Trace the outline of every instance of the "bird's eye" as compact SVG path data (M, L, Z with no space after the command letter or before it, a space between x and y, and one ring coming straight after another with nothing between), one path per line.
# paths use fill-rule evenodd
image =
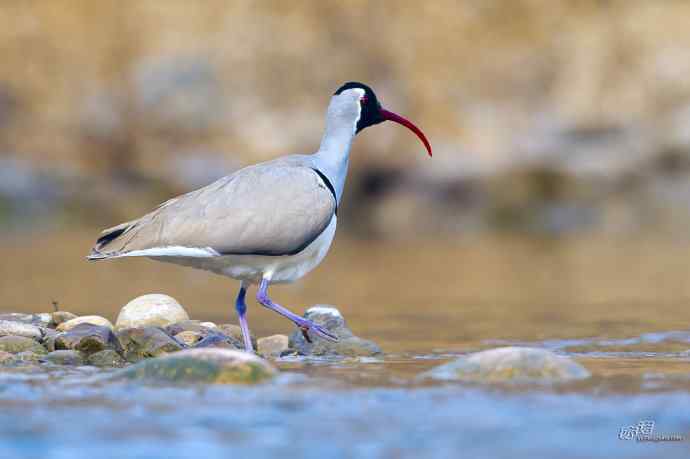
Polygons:
M360 100L361 104L364 105L368 103L368 98L365 94L365 96L362 96Z

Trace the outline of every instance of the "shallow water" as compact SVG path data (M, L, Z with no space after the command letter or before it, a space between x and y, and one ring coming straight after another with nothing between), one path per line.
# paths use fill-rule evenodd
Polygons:
M51 374L4 371L0 376L0 457L142 457L225 457L229 455L269 457L282 453L310 457L576 457L688 457L690 453L690 287L686 244L668 241L585 239L554 241L487 238L452 242L375 244L338 239L326 262L298 285L274 287L274 298L297 311L318 302L338 305L356 334L377 341L387 354L380 359L334 361L281 360L282 374L277 382L256 388L216 387L155 387L94 381L88 370L55 370ZM140 293L163 292L178 298L194 318L225 322L233 321L232 304L236 283L208 274L144 260L90 264L83 260L93 232L38 237L5 239L0 267L0 309L33 312L51 309L50 301L59 300L61 308L78 313L102 314L112 319L123 304ZM591 380L569 385L505 387L432 383L415 378L419 373L469 351L507 345L531 345L573 356L593 373ZM684 442L645 443L618 439L619 429L653 419L656 434L683 435ZM250 324L257 335L291 332L290 324L266 310L250 305Z

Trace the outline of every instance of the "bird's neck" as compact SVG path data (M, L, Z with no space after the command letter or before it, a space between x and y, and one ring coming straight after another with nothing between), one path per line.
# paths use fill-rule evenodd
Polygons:
M321 172L325 174L332 183L335 190L338 203L340 202L347 174L350 150L355 134L357 119L350 123L334 123L328 122L319 149L314 155L314 164Z

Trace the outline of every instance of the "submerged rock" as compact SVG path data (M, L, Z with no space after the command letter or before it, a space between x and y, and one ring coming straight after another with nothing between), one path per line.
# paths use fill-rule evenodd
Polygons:
M107 319L103 317L95 315L90 315L88 316L82 316L73 318L63 322L59 324L56 328L59 331L68 331L72 329L76 326L83 323L101 326L113 329L112 323Z
M115 350L107 349L102 351L89 355L87 359L87 363L94 366L101 367L120 367L125 366L126 362Z
M6 320L0 320L0 336L20 336L34 339L35 340L40 340L43 335L40 327L29 323Z
M118 341L110 328L102 326L86 323L82 323L75 326L70 330L57 335L54 345L56 350L75 350L80 351L87 355L92 354L107 349L119 350L120 346Z
M277 370L265 360L255 355L236 350L207 348L205 349L189 349L158 358L145 360L118 373L116 377L180 383L242 384L253 384L269 380L277 374Z
M182 344L166 334L161 328L153 327L146 327L144 328L130 328L118 331L117 336L122 347L125 359L129 362L136 363L145 358L162 356L172 352L180 351L183 348Z
M443 380L451 380L475 382L557 382L589 378L590 374L583 366L568 357L559 355L545 349L518 347L504 347L473 353L459 358L454 361L437 367L421 375L421 377Z
M258 339L257 351L261 356L275 358L280 356L285 351L289 349L289 340L288 336L279 334Z
M116 324L117 329L135 328L156 326L163 327L183 321L189 320L189 316L182 306L172 297L162 294L148 294L136 298L123 307L120 312L117 319Z
M82 355L80 352L72 350L57 350L47 354L44 359L49 362L58 365L71 365L75 366L84 365L84 360Z
M46 349L36 341L34 339L21 336L4 336L0 338L0 351L4 351L10 353L15 354L23 352L28 352L36 354L43 355L47 353Z
M355 336L347 326L343 316L335 307L322 305L311 307L305 312L304 317L325 328L339 338L339 342L332 342L321 338L310 332L311 344L306 340L300 330L293 332L289 338L289 347L297 350L300 354L318 356L373 356L383 353L376 343Z

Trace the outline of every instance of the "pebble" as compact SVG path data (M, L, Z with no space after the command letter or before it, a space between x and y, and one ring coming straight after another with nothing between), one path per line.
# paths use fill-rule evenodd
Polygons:
M29 352L42 355L47 353L46 349L36 341L33 339L21 336L4 336L0 338L0 351L4 351L10 353L15 354L23 352Z
M422 378L429 378L441 380L451 380L473 382L556 382L584 379L590 376L589 371L571 358L559 355L547 350L537 348L517 347L503 347L478 352L463 356L449 363L437 367L421 375Z
M0 320L0 336L20 336L34 339L35 340L40 340L43 336L42 330L38 326L28 323L6 320Z
M82 323L75 326L68 331L58 334L55 340L54 346L56 350L66 349L67 350L77 350L82 352L87 355L107 349L119 349L120 345L112 330L107 327L86 323Z
M279 334L266 337L259 338L257 344L257 351L261 356L274 358L279 357L281 354L289 348L289 336Z
M136 298L131 301L121 309L116 322L116 328L121 329L154 326L165 327L185 320L189 320L189 316L182 306L172 297L162 294L148 294Z
M222 324L218 326L218 330L219 330L226 335L231 337L240 343L243 343L243 338L242 331L239 325L231 324ZM250 339L254 348L257 349L258 345L257 340L254 336L250 334ZM244 349L244 345L242 344L239 348Z
M161 328L153 327L146 327L144 328L127 328L117 332L117 337L123 349L123 355L128 362L136 363L145 358L162 356L172 352L180 351L183 347L180 343L165 333Z
M143 380L149 380L157 382L184 383L235 384L255 384L269 380L276 376L278 372L272 365L265 360L255 355L236 350L209 348L190 349L154 359L148 359L120 371L115 377L120 378Z
M113 329L112 323L107 319L103 317L95 315L90 315L86 316L82 316L67 320L61 323L56 327L57 331L68 331L72 329L76 326L83 323L101 326Z
M174 335L174 338L190 347L195 344L203 338L202 334L194 331L186 330Z
M48 325L52 328L57 328L61 324L70 320L74 319L78 317L77 315L67 311L56 311L51 314L51 319Z
M50 314L46 313L31 314L21 313L4 313L0 315L0 320L5 320L14 322L18 322L44 327L48 326L50 319Z

